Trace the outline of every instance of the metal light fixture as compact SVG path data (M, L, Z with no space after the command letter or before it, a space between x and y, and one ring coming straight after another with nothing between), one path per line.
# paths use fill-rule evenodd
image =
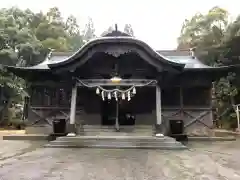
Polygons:
M123 79L117 76L115 76L110 79L113 83L118 83Z

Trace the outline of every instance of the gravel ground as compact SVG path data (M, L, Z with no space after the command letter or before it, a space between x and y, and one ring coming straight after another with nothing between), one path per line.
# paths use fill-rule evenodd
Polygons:
M197 143L189 144L190 150L171 151L153 150L127 150L87 149L58 149L44 148L38 147L42 144L31 144L28 142L0 141L0 145L4 150L0 149L0 180L95 180L170 180L174 179L179 180L230 180L240 180L240 154L238 150L240 147L240 140L233 142Z

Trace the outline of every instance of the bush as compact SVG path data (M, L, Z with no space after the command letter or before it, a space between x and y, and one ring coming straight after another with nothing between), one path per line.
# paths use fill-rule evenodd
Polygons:
M16 129L20 130L24 128L25 126L25 122L23 120L19 119L11 119L11 122L10 120L8 125L13 128Z
M236 114L235 112L231 112L222 117L221 123L223 127L224 128L233 130L237 128L237 119Z

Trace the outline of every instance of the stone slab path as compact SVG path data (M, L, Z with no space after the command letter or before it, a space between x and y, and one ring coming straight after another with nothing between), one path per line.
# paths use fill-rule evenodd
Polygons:
M142 150L134 149L130 150L106 149L69 149L41 148L41 145L32 145L28 142L0 141L0 146L6 146L4 152L0 150L1 154L0 159L0 180L96 180L183 180L240 180L240 140L232 142L212 142L204 143L200 142L187 145L191 148L188 150L172 151L150 150ZM3 155L5 151L5 154L12 152L12 155Z

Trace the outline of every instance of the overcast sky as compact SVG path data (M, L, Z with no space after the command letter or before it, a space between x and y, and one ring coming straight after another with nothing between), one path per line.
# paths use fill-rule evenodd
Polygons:
M65 17L72 14L77 17L78 21L82 28L88 17L93 19L96 32L99 35L110 26L117 23L120 30L123 29L123 24L129 23L132 25L136 37L146 42L155 49L174 49L177 44L177 40L176 40L180 33L182 22L183 24L184 19L189 18L193 15L198 12L206 13L211 8L215 6L219 6L229 11L233 17L240 13L239 6L240 8L240 0L204 0L200 1L194 0L117 0L119 1L113 0L1 0L0 6L1 8L6 7L17 6L22 9L28 8L35 12L37 12L41 10L45 12L51 7L57 6Z

